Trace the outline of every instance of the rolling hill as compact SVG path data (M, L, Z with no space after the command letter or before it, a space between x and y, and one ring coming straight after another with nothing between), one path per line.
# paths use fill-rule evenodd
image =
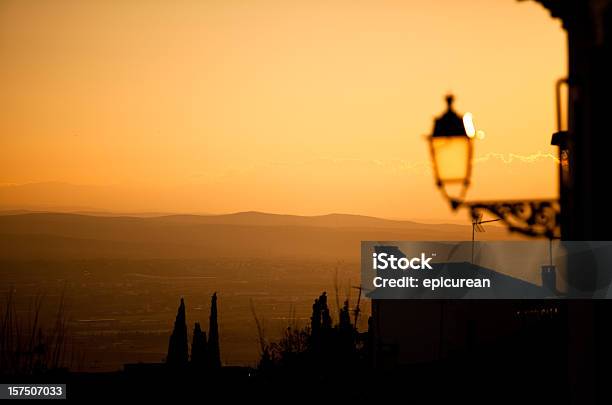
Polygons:
M299 216L249 212L221 215L171 215L151 217L103 216L61 213L34 213L8 212L0 215L0 259L21 260L57 260L103 258L145 259L158 258L262 257L358 260L361 240L463 240L471 238L470 225L426 224L354 215L336 214L317 216ZM509 234L503 227L489 226L485 234L478 234L481 239L496 240L515 239L519 236Z

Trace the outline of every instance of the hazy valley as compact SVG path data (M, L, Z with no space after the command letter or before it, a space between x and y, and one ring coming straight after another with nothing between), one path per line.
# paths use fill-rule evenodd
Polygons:
M0 285L3 296L13 287L18 311L27 316L32 300L39 294L44 295L43 318L47 324L54 319L60 297L65 294L70 336L74 346L74 367L86 370L110 370L120 368L123 363L160 361L164 357L179 297L186 297L188 323L199 321L206 325L211 293L219 291L219 301L222 359L228 364L255 364L258 356L257 334L251 304L264 324L266 338L275 339L289 324L307 324L313 299L322 291L327 290L334 313L349 294L353 306L357 298L354 286L359 284L359 249L361 240L458 240L471 238L471 227L458 225L433 225L340 214L311 217L277 215L251 212L217 216L178 215L157 217L102 216L71 214L5 212L0 218ZM491 226L480 237L499 240L513 238L503 228ZM365 328L370 305L362 300L361 329Z

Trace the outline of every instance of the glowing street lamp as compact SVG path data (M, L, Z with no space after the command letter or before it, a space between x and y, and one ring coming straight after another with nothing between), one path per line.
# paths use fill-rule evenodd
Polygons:
M479 221L484 211L500 220L511 230L530 236L543 236L551 239L560 237L560 204L558 199L548 200L526 200L465 202L464 198L470 183L471 178L474 143L474 139L485 139L485 133L474 128L472 113L466 113L462 118L453 110L452 105L454 98L450 95L446 96L447 111L435 120L433 132L428 138L436 184L450 203L453 210L463 207L468 209L473 221ZM563 148L561 143L555 143L555 137L552 143L560 146L560 153Z
M476 134L470 113L466 113L463 119L453 110L452 105L455 98L451 95L446 96L447 111L435 120L433 132L428 138L429 141L435 179L437 185L455 208L461 203L470 184L473 152L473 139Z

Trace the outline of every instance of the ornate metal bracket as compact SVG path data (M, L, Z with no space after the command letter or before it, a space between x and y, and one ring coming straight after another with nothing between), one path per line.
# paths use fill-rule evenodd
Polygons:
M544 237L552 239L560 238L560 204L558 200L531 200L529 201L487 202L462 202L454 201L452 205L455 209L460 207L464 207L468 208L473 219L478 219L482 212L487 212L501 219L511 231L534 237Z

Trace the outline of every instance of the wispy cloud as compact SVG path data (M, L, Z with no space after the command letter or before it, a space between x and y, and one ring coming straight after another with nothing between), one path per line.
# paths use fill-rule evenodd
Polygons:
M485 162L496 159L506 164L509 164L517 162L526 163L535 163L541 160L551 160L556 163L559 163L559 159L551 153L544 153L540 151L533 154L527 155L523 155L511 153L507 154L499 153L489 153L485 155L475 158L474 163L480 163Z

